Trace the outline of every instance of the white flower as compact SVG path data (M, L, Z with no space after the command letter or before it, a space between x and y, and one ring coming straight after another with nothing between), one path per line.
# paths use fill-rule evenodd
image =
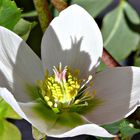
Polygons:
M58 137L72 137L78 135L85 134L103 137L114 137L104 129L98 125L114 122L130 115L140 104L140 69L135 67L121 67L108 69L94 75L95 69L99 64L99 60L102 55L103 45L102 37L99 29L93 18L82 8L76 5L72 5L61 13L58 17L53 20L46 31L42 39L41 50L42 62L37 56L19 36L1 26L0 29L0 95L6 102L10 104L15 111L22 117L30 123L41 132L49 136ZM80 71L79 79L88 78L88 74L92 75L94 85L88 90L93 91L95 88L97 93L97 98L103 100L103 105L99 105L96 109L82 115L75 112L65 112L61 114L53 112L51 108L53 104L49 99L48 97L44 97L50 108L38 99L38 95L39 93L36 87L37 80L43 80L47 68L51 75L53 66L57 66L61 62L63 66L69 66L72 70L79 69ZM62 72L55 70L57 82L66 82L66 69ZM69 102L69 98L60 101L63 103ZM55 108L59 100L56 100ZM88 79L91 80L91 75Z

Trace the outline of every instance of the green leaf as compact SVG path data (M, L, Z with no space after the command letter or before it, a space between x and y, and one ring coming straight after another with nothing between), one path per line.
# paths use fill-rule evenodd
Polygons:
M129 139L127 140L131 139L132 136L137 133L140 132L140 130L137 129L133 127L133 124L128 123L130 122L124 121L123 121L120 126L121 139L124 140Z
M99 72L100 72L106 69L108 67L101 61L99 66L98 66L96 71Z
M117 134L119 132L120 124L125 120L122 120L111 124L103 125L102 127L106 129L106 130L112 134ZM112 140L112 138L98 138L98 140Z
M107 130L112 134L118 134L119 132L119 136L121 137L121 140L130 140L133 135L139 132L140 132L140 130L137 129L132 126L134 125L130 123L125 119L122 120L111 124L101 126L103 127ZM97 138L100 140L110 140L112 139L106 138Z
M136 24L140 24L140 21L138 17L139 17L136 11L134 11L136 10L132 8L130 4L126 3L125 6L125 8L124 9L127 15L131 22L135 23Z
M30 22L25 20L21 18L15 26L13 30L13 31L19 35L22 39L26 41L27 40L32 29L35 27L36 23L37 22Z
M9 29L13 29L13 28L18 21L19 21L21 14L21 13L20 9L18 9L14 1L8 0L0 0L0 25L5 27Z
M136 52L134 56L134 64L132 65L140 67L140 42L139 42Z
M8 118L16 119L20 119L19 115L17 115L17 113L12 109L10 105L7 104L4 100L0 98L0 117L1 119Z
M140 67L140 57L135 57L134 60L134 66Z
M23 17L27 17L25 18L30 17L34 17L38 16L38 15L37 11L33 10L35 11L31 11L26 13L22 13L21 17L22 16Z
M93 17L95 17L103 11L112 1L113 0L71 0L71 4L77 4L81 6L87 10Z
M133 27L130 27L130 26L128 22L128 19L130 23L133 18L129 18L131 16L132 17L134 17L134 21L132 21L133 22L138 23L139 19L139 17L135 11L127 2L123 1L122 1L118 7L107 15L104 19L103 22L103 26L102 30L104 42L104 46L117 61L121 61L125 59L133 50L136 50L136 48L139 42L140 38L138 33L133 30ZM128 14L131 14L130 13L134 15L130 15ZM130 16L129 17L127 16L128 15Z
M46 134L40 132L39 130L32 126L32 133L33 137L35 140L39 140L43 138L45 139L46 135Z
M120 124L124 121L123 120L110 124L101 126L104 128L109 131L109 132L113 134L117 134L119 131Z
M16 126L11 123L7 122L9 121L3 120L0 119L0 140L21 140L21 136L20 132Z

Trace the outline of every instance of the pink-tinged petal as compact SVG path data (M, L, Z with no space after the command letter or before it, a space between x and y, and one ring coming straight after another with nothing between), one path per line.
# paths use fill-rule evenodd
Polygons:
M54 19L50 24L43 37L42 42L42 50L41 52L44 69L44 70L49 69L50 73L51 71L53 66L57 66L61 62L63 66L69 66L73 68L71 69L80 69L81 73L81 75L87 76L87 73L97 66L100 57L102 56L103 44L101 33L96 23L92 17L81 7L77 5L74 5L70 6L66 9L62 11L58 17L54 18Z
M92 122L93 122L97 124L105 124L114 122L124 118L133 113L140 104L140 68L134 67L120 67L116 68L108 69L95 75L94 84L94 88L96 89L97 93L97 98L101 99L103 103L94 110L85 115L86 118Z
M16 99L18 99L18 101L28 101L31 99L30 98L26 93L26 86L29 84L33 84L39 79L43 79L43 72L42 65L41 61L37 56L21 38L14 33L9 30L5 28L0 26L0 78L0 87L5 87L11 91L15 96Z

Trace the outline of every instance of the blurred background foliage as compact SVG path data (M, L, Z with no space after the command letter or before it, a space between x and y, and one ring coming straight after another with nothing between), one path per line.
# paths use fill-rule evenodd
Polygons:
M129 65L140 66L140 16L139 18L140 12L140 0L65 0L68 5L75 4L75 3L80 5L84 8L94 17L102 32L104 42L104 46L111 55L122 65ZM15 32L27 42L38 56L40 56L40 44L43 33L40 26L38 19L38 14L35 9L34 4L32 0L0 0L0 25L5 27ZM20 126L27 123L18 121L13 121L13 119L20 119L20 117L0 98L0 140L17 140L24 139L22 140L33 139L30 133L24 133L24 127ZM136 137L140 131L140 109L138 109L128 118L120 121L113 124L103 126L109 131L114 134L118 134L118 139L124 140L128 140L132 139L139 140L140 137ZM48 8L51 14L52 19L59 14L53 5L51 0L48 0ZM94 138L90 136L80 136L73 139L85 139L89 140L91 139L108 140L110 139L98 138ZM103 70L106 66L102 63L99 68L99 70ZM13 122L21 129L22 135L17 127L11 122ZM53 139L52 137L47 139ZM27 131L31 131L30 129ZM137 135L133 135L137 133Z

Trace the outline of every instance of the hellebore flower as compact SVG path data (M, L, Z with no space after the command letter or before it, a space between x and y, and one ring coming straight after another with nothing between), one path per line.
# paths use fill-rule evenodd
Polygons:
M113 137L113 135L109 134L106 130L98 125L114 122L130 115L140 104L140 69L135 67L121 67L109 69L99 73L95 73L95 70L98 65L103 49L103 43L100 31L94 20L84 9L77 5L73 5L62 12L51 22L42 39L41 50L42 62L37 56L19 36L1 26L0 29L0 95L6 102L10 104L15 111L22 117L30 123L41 132L53 137L72 137L78 135L85 134L103 137Z

